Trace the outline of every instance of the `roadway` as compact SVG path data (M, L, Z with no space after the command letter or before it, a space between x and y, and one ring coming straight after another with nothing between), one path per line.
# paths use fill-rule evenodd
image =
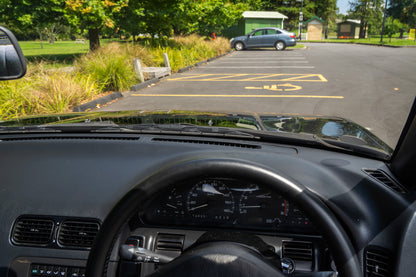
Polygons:
M321 44L306 44L306 49L287 49L281 52L274 50L253 50L236 52L184 73L174 74L155 85L136 92L126 92L121 100L101 108L106 111L123 110L187 110L276 113L307 115L328 115L342 117L353 121L367 128L392 147L396 145L416 93L416 48L391 48L361 45Z

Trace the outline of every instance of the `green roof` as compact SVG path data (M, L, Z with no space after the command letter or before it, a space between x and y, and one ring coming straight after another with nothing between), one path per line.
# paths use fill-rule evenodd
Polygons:
M281 19L287 19L288 17L278 12L268 11L246 11L242 14L244 18L264 18Z
M317 16L315 16L313 17L308 20L303 22L303 24L306 24L314 20L317 20L324 24L326 22Z

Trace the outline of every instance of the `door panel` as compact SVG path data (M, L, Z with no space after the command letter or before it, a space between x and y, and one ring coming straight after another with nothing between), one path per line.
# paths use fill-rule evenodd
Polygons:
M259 47L261 45L261 41L263 32L262 30L259 30L254 33L251 33L250 37L247 39L246 46L249 47Z
M261 46L266 47L273 47L276 41L277 41L278 35L275 30L266 29L264 33L263 38L261 41Z

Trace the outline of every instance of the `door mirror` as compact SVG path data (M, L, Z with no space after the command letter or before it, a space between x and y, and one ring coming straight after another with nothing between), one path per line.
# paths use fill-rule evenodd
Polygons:
M0 25L0 80L6 80L17 79L23 77L26 73L26 62L21 49L15 37L12 32L5 28Z

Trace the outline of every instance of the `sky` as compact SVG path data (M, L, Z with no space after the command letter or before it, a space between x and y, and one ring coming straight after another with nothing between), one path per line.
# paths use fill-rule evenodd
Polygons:
M349 6L349 0L337 0L337 6L339 9L339 13L344 14L346 14L350 7Z

